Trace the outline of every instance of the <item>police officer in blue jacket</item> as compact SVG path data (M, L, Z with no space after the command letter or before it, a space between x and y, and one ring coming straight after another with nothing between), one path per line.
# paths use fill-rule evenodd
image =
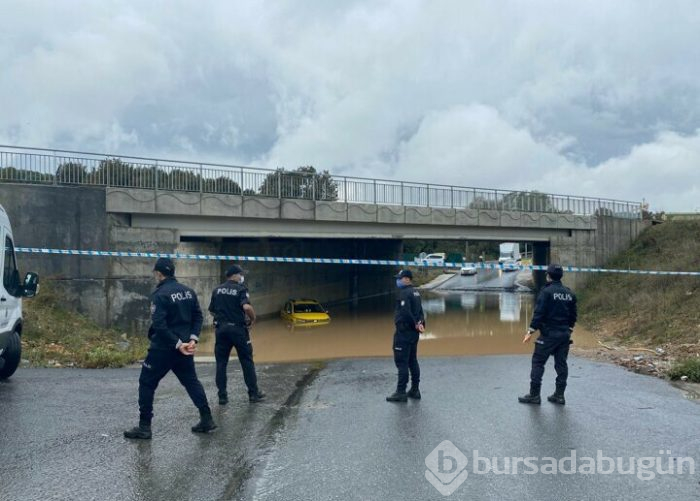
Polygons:
M172 370L200 412L200 422L191 428L193 432L204 433L217 428L213 421L205 392L197 377L193 358L203 321L203 317L196 294L192 289L181 284L175 278L175 265L169 258L159 258L154 267L154 276L158 283L151 297L151 326L148 334L150 345L147 356L143 363L139 380L139 425L124 432L124 437L132 439L150 439L154 394L161 379Z
M565 404L564 392L567 384L568 370L567 359L571 342L571 337L577 318L577 306L575 294L561 283L563 268L558 264L553 263L547 267L547 283L538 296L534 313L530 326L522 342L527 343L535 331L539 330L541 334L535 342L535 348L532 359L530 392L518 399L520 403L537 404L541 403L540 393L545 364L550 356L554 356L556 376L556 392L548 397L548 401L561 405Z
M399 293L396 304L394 321L395 325L395 332L393 341L394 357L395 364L398 370L398 380L396 392L385 398L390 402L407 402L407 398L420 399L421 395L419 390L420 374L420 369L417 359L417 347L420 333L425 331L425 320L420 295L412 285L412 272L408 270L401 270L395 277ZM406 393L406 389L409 379L409 372L411 381L411 389Z
M226 274L227 281L213 289L208 310L214 315L215 335L216 384L218 390L219 404L224 405L228 404L227 383L227 367L231 351L235 347L247 388L250 403L256 403L264 400L265 394L258 389L257 380L253 358L253 350L249 332L249 328L255 323L256 317L254 309L250 303L249 293L244 284L244 270L239 266L234 264L227 269Z

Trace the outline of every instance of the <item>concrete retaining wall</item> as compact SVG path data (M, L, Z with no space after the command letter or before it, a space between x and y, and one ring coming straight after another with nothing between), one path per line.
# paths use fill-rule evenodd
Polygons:
M596 220L596 226L595 231L587 230L572 230L570 236L555 236L550 240L549 261L582 267L602 267L614 256L620 252L625 251L649 223L641 220L629 220L603 216L598 216ZM563 282L572 288L578 288L584 285L591 277L591 273L567 273Z

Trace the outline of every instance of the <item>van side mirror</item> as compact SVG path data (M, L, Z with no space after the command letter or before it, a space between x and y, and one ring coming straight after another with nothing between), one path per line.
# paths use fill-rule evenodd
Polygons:
M28 272L25 276L21 289L23 297L31 298L35 296L38 292L39 286L39 275L33 272Z

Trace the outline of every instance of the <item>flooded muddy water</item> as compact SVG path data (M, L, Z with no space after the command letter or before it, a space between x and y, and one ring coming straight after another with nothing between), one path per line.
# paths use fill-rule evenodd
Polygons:
M500 292L422 292L423 307L426 315L427 329L419 344L419 356L444 356L510 354L528 354L532 352L532 344L523 345L521 341L531 319L534 305L534 295L530 293ZM255 361L261 363L303 361L340 358L392 356L393 318L394 294L388 294L360 301L355 309L350 304L332 305L328 307L332 320L329 325L313 327L289 327L279 318L266 319L258 322L251 331ZM197 355L212 356L214 347L213 331L209 330L203 333ZM573 337L576 346L594 347L597 343L591 334L578 327Z

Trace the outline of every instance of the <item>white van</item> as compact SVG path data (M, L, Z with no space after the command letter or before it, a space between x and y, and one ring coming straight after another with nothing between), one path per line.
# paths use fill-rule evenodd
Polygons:
M20 363L21 355L22 313L21 297L35 297L38 287L38 276L34 273L27 273L23 282L20 282L15 253L13 237L8 215L0 204L0 238L5 244L0 246L0 380L10 377L15 371Z
M446 258L446 253L431 253L433 254L420 255L414 259L414 262L419 265L428 266L435 266L439 267L444 265Z

